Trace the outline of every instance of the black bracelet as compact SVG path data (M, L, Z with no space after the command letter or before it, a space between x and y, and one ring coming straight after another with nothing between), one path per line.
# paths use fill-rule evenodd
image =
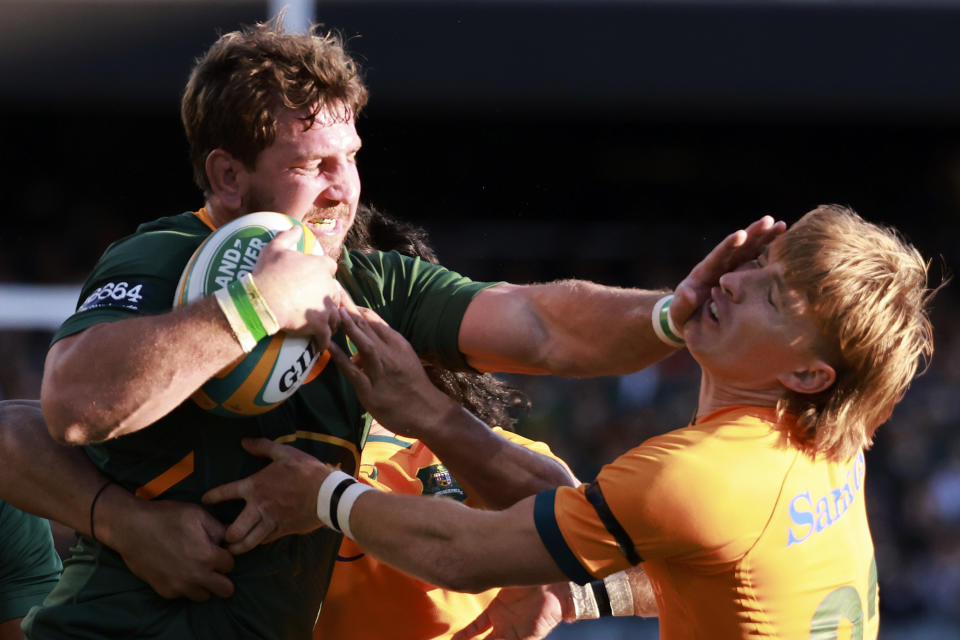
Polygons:
M98 500L107 487L114 483L112 480L108 480L96 493L91 503L90 510L90 536L95 542L99 542L96 537L94 527L94 510Z

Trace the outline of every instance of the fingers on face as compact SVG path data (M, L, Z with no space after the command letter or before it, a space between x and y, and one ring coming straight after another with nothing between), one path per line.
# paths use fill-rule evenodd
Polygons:
M764 233L774 226L774 220L771 215L766 215L752 223L747 227L746 232L751 235L760 233Z
M746 230L749 240L757 243L761 246L765 245L786 230L786 224L782 221L775 221L772 216L767 215L748 226Z

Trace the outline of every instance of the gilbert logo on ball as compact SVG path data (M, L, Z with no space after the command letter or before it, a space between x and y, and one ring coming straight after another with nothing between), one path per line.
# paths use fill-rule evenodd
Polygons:
M209 380L191 398L203 408L221 416L249 416L266 412L290 397L308 378L322 356L311 337L287 335L281 331L260 341L253 350ZM279 232L299 225L303 232L296 249L302 253L322 255L323 251L312 232L302 223L286 215L272 212L257 212L237 218L214 231L196 250L183 272L175 294L174 307L181 307L211 294L238 279L242 274L252 272L263 248Z

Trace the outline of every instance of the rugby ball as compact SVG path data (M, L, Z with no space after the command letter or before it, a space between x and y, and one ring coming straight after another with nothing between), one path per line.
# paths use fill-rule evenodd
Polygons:
M206 410L221 416L242 417L264 413L286 400L308 379L316 375L313 370L322 356L312 338L285 334L281 331L260 341L253 350L214 376L192 396L193 401ZM296 249L302 253L322 255L323 251L312 232L302 223L286 215L273 212L257 212L240 217L218 228L197 248L183 271L176 292L173 307L178 308L205 297L226 286L246 272L251 272L266 244L281 231L297 226L304 230Z

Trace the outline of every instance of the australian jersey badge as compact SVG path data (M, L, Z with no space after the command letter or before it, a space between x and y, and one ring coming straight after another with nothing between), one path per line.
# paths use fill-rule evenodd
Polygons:
M423 486L422 495L435 495L443 497L448 497L463 502L467 497L464 491L446 467L442 464L435 464L418 470L417 475Z

